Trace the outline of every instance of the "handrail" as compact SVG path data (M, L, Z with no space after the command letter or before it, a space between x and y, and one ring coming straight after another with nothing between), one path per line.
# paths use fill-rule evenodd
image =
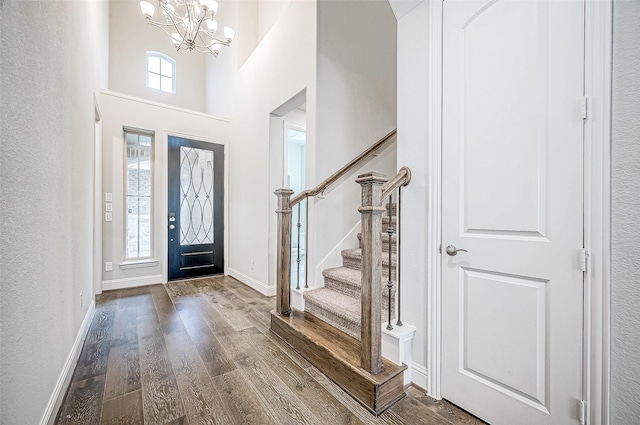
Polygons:
M382 188L382 199L385 199L387 197L400 186L406 186L410 183L411 179L411 172L409 168L404 165L398 172L394 178L386 183Z
M291 199L289 206L292 207L296 205L306 198L315 196L324 191L324 190L343 176L371 154L384 145L396 135L398 129L394 129L359 155L322 182L312 189L308 189L300 193Z

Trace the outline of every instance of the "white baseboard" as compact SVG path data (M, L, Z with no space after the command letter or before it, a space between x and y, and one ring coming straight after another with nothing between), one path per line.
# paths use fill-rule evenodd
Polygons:
M230 276L240 281L250 287L256 290L266 296L275 296L276 292L276 288L267 285L232 268L229 268L228 271Z
M411 382L412 382L419 387L425 389L427 388L427 383L428 373L427 369L423 366L413 362L408 366L411 371Z
M64 365L53 392L46 407L45 411L39 425L52 425L56 418L57 413L61 406L68 387L71 381L75 367L78 361L81 351L84 342L95 312L95 302L92 301L83 320L73 345Z
M137 277L108 280L102 281L101 285L102 291L119 289L150 285L163 283L161 274L156 275Z

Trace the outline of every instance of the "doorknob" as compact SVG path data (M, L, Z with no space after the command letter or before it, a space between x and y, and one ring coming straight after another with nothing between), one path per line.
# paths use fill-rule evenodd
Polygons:
M448 255L453 256L457 255L458 252L469 252L465 249L458 249L453 245L448 245L445 250Z
M175 229L175 225L171 224L169 226L170 231L171 230Z

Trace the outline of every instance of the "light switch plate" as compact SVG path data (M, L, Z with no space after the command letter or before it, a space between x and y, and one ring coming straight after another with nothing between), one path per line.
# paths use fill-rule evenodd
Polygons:
M112 220L112 213L110 212L106 212L105 215L105 221L107 222L111 222Z
M105 211L109 212L113 211L113 206L111 202L107 202L105 205Z
M112 202L112 193L105 193L105 202Z

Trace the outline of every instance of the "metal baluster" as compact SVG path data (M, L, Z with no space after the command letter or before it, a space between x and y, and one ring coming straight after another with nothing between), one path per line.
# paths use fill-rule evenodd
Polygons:
M299 203L298 205L298 209L297 232L297 260L296 258L297 265L296 288L298 291L300 288L299 282L300 280L300 264L301 260L300 253L301 249L300 244L301 224L300 219L300 213L301 203Z
M309 236L308 238L309 220L308 221L309 210L308 205L309 201L309 197L306 197L305 202L305 227L306 231L305 236L305 289L309 289L308 282L308 244Z
M396 275L397 283L397 319L396 326L403 326L401 319L401 185L398 189L397 210L397 235L396 239L397 251L396 255L397 267L397 277Z
M392 278L392 246L393 224L392 220L393 214L392 207L392 203L393 193L389 197L389 222L387 230L388 237L389 253L388 279L387 283L388 293L388 324L386 328L388 330L394 329L391 323L392 307L392 289L393 285Z

